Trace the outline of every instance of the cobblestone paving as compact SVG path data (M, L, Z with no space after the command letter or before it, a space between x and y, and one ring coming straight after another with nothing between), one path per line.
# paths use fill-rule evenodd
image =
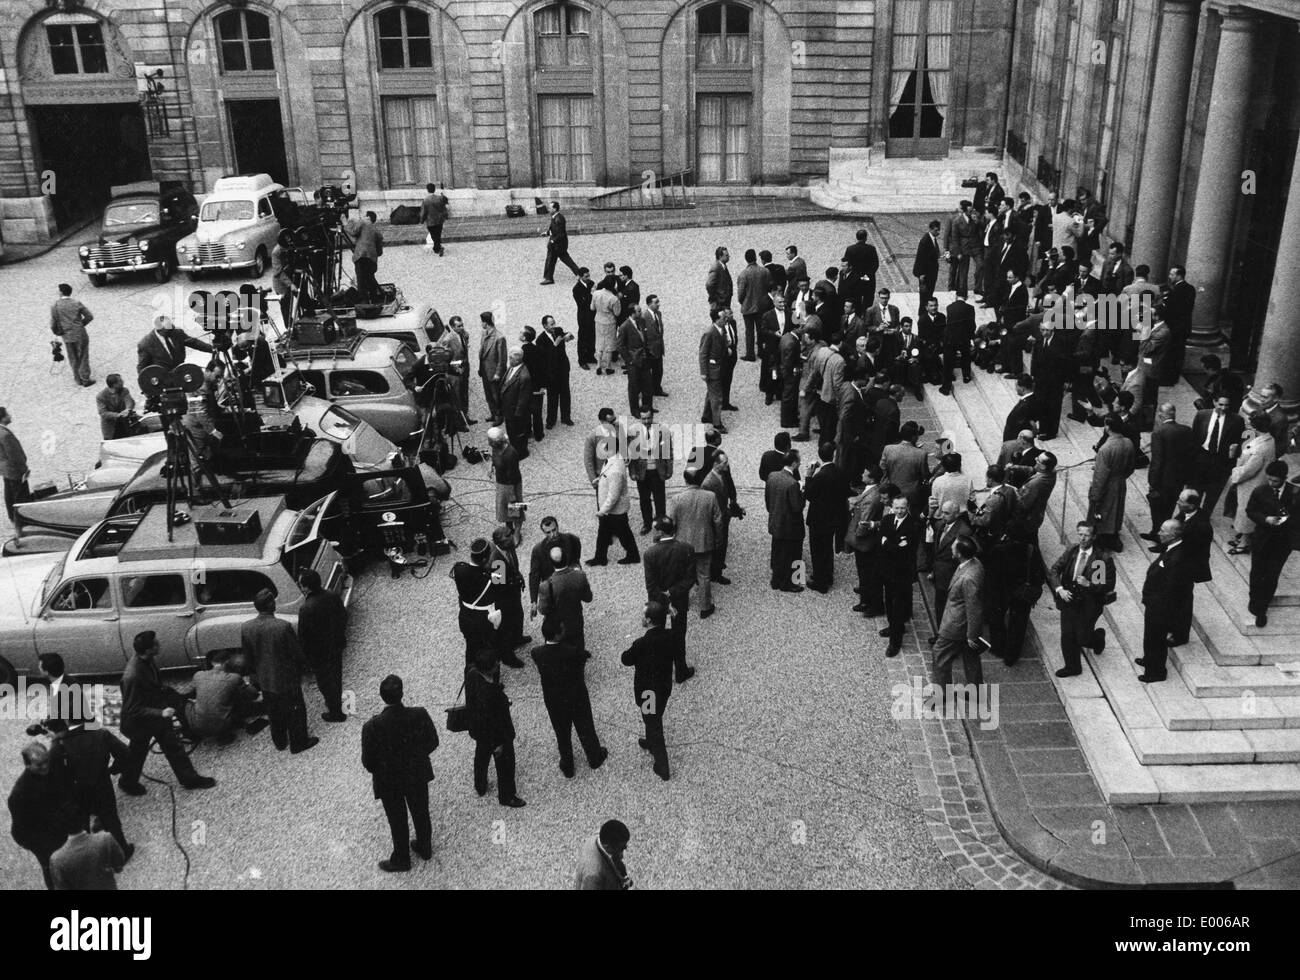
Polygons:
M220 782L208 793L174 793L154 783L146 797L120 800L128 834L141 848L120 882L126 888L391 887L566 887L577 846L611 815L633 829L629 868L644 887L932 888L1054 886L1013 860L992 829L959 723L893 720L892 686L926 672L914 640L900 660L885 660L876 624L852 615L852 564L841 559L831 595L780 596L767 589L767 527L755 469L777 423L754 388L752 365L740 364L727 438L748 519L733 526L729 587L718 589L718 614L703 623L692 613L689 651L699 675L675 690L666 716L673 780L660 783L635 745L639 725L620 653L641 630L642 570L615 566L590 570L596 601L587 617L589 645L598 653L587 670L598 728L612 755L603 770L562 779L533 667L506 675L518 733L519 782L528 808L510 812L472 794L469 739L446 733L434 760L434 861L407 876L383 876L373 864L387 852L387 827L359 764L360 719L329 727L318 721L319 697L307 689L310 725L323 742L303 757L277 755L265 734L220 749L199 747L195 764ZM144 332L159 287L130 281L94 291L77 277L73 242L31 262L0 268L0 284L17 327L0 351L0 403L9 405L39 481L90 466L98 441L91 389L78 389L48 368L48 307L58 281L71 281L94 312L91 359L97 379L116 369L133 382L135 342ZM663 422L691 424L703 397L695 363L696 338L704 315L703 276L716 243L727 243L738 260L748 244L777 251L796 241L815 271L838 260L853 226L829 222L575 238L576 260L595 267L607 257L632 264L644 292L662 296L670 336ZM462 650L444 558L425 581L364 575L354 601L344 682L362 719L378 709L377 684L390 670L405 676L409 703L428 705L439 725L459 686ZM474 325L478 310L495 309L513 344L520 326L549 311L573 325L568 286L539 287L540 243L518 240L460 244L441 260L414 248L394 248L384 258L380 277ZM550 512L582 538L589 556L595 529L581 458L582 441L601 405L624 408L622 377L598 379L573 368L575 427L554 429L525 464L526 494L533 502L525 550L535 541L535 520ZM462 548L492 527L486 469L462 464L450 474L455 496L448 531ZM0 886L39 888L36 864L4 835L0 842ZM8 788L18 772L23 722L0 721L0 788ZM159 756L145 770L165 782L171 775ZM483 418L481 390L475 384L470 414Z

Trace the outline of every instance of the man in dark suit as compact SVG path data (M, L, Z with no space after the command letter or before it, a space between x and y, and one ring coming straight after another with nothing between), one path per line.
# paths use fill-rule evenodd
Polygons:
M434 778L429 756L439 745L437 729L424 707L407 707L402 704L403 683L400 677L390 674L380 684L380 695L386 707L364 724L361 735L363 767L371 774L374 797L381 801L389 824L393 847L390 857L379 862L379 868L386 872L401 872L411 870L410 854L412 850L427 862L432 856L432 831L429 807L429 784ZM416 833L413 840L408 837L407 810Z
M629 410L633 418L639 417L643 412L652 412L654 385L648 338L642 316L642 311L639 307L632 307L618 329L616 344L620 359L626 369Z
M583 369L589 369L590 365L596 362L595 343L595 312L592 307L592 296L594 285L589 269L584 267L579 270L578 278L572 290L576 311L577 333L577 355L579 367Z
M878 551L881 564L881 574L884 584L887 625L879 634L890 639L885 655L891 658L899 654L906 625L912 614L912 588L915 577L918 545L921 539L921 523L911 512L907 497L900 493L893 498L889 512L883 516L880 529L880 545Z
M1038 431L1039 437L1046 440L1055 438L1059 431L1060 419L1066 384L1070 377L1074 351L1074 338L1062 331L1057 331L1045 320L1040 329L1040 335L1035 344L1031 358L1031 373L1035 380L1035 397L1038 403L1040 425Z
M1060 613L1060 643L1065 666L1056 672L1058 677L1076 676L1082 673L1081 649L1087 647L1099 656L1105 648L1105 631L1096 625L1107 602L1114 598L1116 574L1113 556L1096 543L1095 529L1088 521L1082 521L1077 524L1078 542L1064 552L1048 571L1048 581Z
M834 462L835 448L832 443L822 443L819 448L819 462L813 464L805 481L804 492L807 502L807 522L811 569L807 587L822 594L829 592L834 579L834 557L837 541L841 544L848 516L849 481L842 468Z
M555 734L560 757L559 768L566 778L573 778L575 774L572 735L575 729L591 770L599 769L608 756L608 750L602 746L595 729L589 693L584 676L585 659L583 650L561 640L560 623L548 619L541 627L545 643L532 649L531 656L538 668L544 704Z
M993 172L988 172L983 180L978 183L973 204L977 212L987 209L995 211L1006 195L1000 184L998 175Z
M555 566L554 572L539 584L536 609L543 617L543 628L550 622L559 628L558 638L586 654L584 604L594 600L587 575L579 566L576 550L571 557L559 544L551 547L550 559Z
M675 681L680 684L694 675L695 669L688 665L685 657L687 625L691 589L695 586L697 573L694 548L677 538L677 525L671 517L661 517L655 523L655 542L643 555L647 600L667 603L671 611L671 630L676 644L675 667Z
M1176 421L1176 407L1171 403L1163 403L1157 412L1156 423L1152 431L1150 459L1148 474L1148 498L1151 514L1151 532L1140 536L1149 541L1156 542L1158 527L1172 515L1178 496L1192 476L1192 466L1197 456L1191 428Z
M940 389L942 394L950 394L955 370L960 365L964 384L972 382L971 348L975 327L975 309L960 296L946 308L946 323L943 339L943 375L944 383Z
M706 277L706 292L711 313L730 308L733 295L733 285L732 278L727 266L729 259L729 250L724 246L718 246L715 250L715 261L710 268Z
M12 820L10 833L18 846L32 852L38 861L47 889L54 889L50 873L50 856L63 845L69 835L66 830L75 806L65 781L53 773L49 752L41 742L31 742L22 751L23 769L14 784L7 801Z
M581 555L581 542L577 535L561 531L558 519L549 515L541 520L540 527L543 537L531 550L528 580L528 584L532 615L536 616L539 584L549 578L558 568L578 565ZM551 560L551 549L558 546L561 550L561 559L558 563Z
M780 425L784 428L797 428L799 424L799 391L803 365L802 345L800 332L788 326L778 342L778 368L780 376Z
M540 285L554 284L553 276L557 260L562 262L578 277L581 273L580 268L569 255L569 243L566 219L563 215L558 201L552 201L550 205L551 213L547 228L542 232L547 238L547 250L543 278Z
M864 397L871 405L872 415L866 443L866 466L879 464L885 448L897 442L901 428L901 403L903 396L903 389L896 384L885 389L883 393L873 401L870 389ZM887 379L878 376L875 385L887 384Z
M799 255L797 246L789 245L786 249L787 260L785 286L785 322L787 327L794 325L792 319L795 307L795 301L799 293L800 283L808 281L808 272L805 259Z
M746 265L736 278L736 289L744 324L745 351L743 359L752 363L757 359L755 344L759 320L771 303L769 295L772 288L771 276L764 266L758 264L758 257L755 249L747 249L744 256Z
M554 317L547 315L542 318L542 331L538 338L537 346L542 355L546 382L546 429L553 429L558 420L567 425L573 425L571 413L570 363L566 347L574 338L557 325Z
M538 441L544 438L543 418L545 394L549 383L548 376L548 358L537 342L537 334L533 327L527 325L522 329L520 350L522 355L524 370L528 373L531 389L529 405L532 437Z
M936 621L941 622L950 584L957 567L957 560L951 548L959 537L974 538L974 531L968 513L961 510L956 502L949 500L941 504L939 518L935 533L934 553L931 568L934 587ZM937 641L938 633L931 637L931 643Z
M664 326L659 297L655 294L650 294L646 300L641 320L647 337L647 350L651 366L651 375L654 397L667 397L668 393L663 389L664 357L665 353Z
M774 448L764 452L760 460L759 471L759 481L765 485L769 475L784 467L786 456L791 448L791 438L789 432L780 431L773 437Z
M142 795L147 791L140 783L140 776L152 743L156 740L182 786L188 789L206 789L215 785L215 779L198 775L179 740L177 715L183 699L173 690L163 686L154 660L159 651L155 631L138 632L133 640L134 655L128 662L122 676L121 732L129 741L128 754L119 779L119 787L129 795Z
M725 386L728 367L727 362L729 353L725 317L720 313L714 313L713 323L701 336L699 347L699 372L706 385L706 397L700 421L712 424L717 431L727 432L722 420L722 413L725 401Z
M669 607L659 601L646 604L643 622L647 632L635 641L621 656L622 665L634 667L634 696L645 727L645 737L639 740L640 747L651 753L654 760L653 770L664 782L671 778L663 727L663 716L673 688L673 665L675 658L675 641L665 627Z
M500 403L502 416L509 441L522 460L530 455L528 444L532 417L533 393L533 383L527 368L523 365L523 350L516 349L509 352L508 363L500 388Z
M1185 269L1180 266L1172 266L1169 271L1168 281L1170 288L1168 294L1157 307L1157 311L1171 330L1169 346L1161 363L1160 385L1175 385L1182 371L1186 341L1190 335L1196 296L1196 288L1187 281Z
M184 331L176 327L170 317L160 314L154 318L154 328L140 340L137 346L137 374L150 366L159 366L169 373L185 361L185 347L209 353L213 351L212 346L202 340L188 336Z
M869 296L874 292L874 283L879 264L879 257L876 248L867 241L868 235L866 229L859 229L856 233L854 243L846 248L841 260L848 265L848 276L851 282L843 285L840 291Z
M985 571L976 555L978 545L970 538L958 537L951 548L958 566L952 578L934 649L935 683L939 690L940 704L952 680L952 670L955 659L961 657L967 686L983 684L980 643L984 626Z
M1215 400L1213 408L1199 411L1194 418L1192 429L1192 441L1196 449L1194 469L1188 483L1202 494L1202 506L1211 513L1224 489L1234 461L1238 455L1244 432L1244 421L1239 414L1230 411L1230 398L1221 396Z
M799 484L800 457L798 451L792 450L786 455L785 466L769 475L765 487L765 498L768 515L768 530L771 537L770 561L772 589L795 593L802 592L804 587L793 575L796 564L801 563L804 532L804 500Z
M1039 420L1042 414L1035 391L1035 380L1032 374L1022 374L1016 381L1017 404L1009 411L1002 435L1004 443L1018 438L1020 433L1025 430L1037 430Z
M334 723L347 721L342 708L342 660L346 642L347 610L339 596L323 588L319 573L312 569L305 569L298 580L305 597L298 615L298 640L305 660L314 670L318 687L327 709L321 719Z
M246 662L250 665L255 679L265 698L273 742L279 750L289 749L293 755L313 748L320 740L316 737L308 737L305 705L301 689L301 666L303 659L296 632L289 623L276 617L276 594L268 588L260 591L253 601L258 616L243 623L241 629L241 645Z
M72 799L80 814L80 826L87 826L91 815L99 819L102 829L114 837L128 861L136 847L126 841L119 814L110 772L110 764L125 762L125 754L118 749L121 744L106 728L92 720L71 724L54 735L50 747L50 761L53 772L67 783Z
M1209 513L1200 506L1200 495L1196 490L1186 489L1178 496L1174 519L1182 524L1184 533L1181 548L1185 550L1190 564L1193 584L1199 584L1211 581L1210 553L1213 541L1213 532ZM1180 646L1188 643L1193 617L1194 590L1188 590L1185 604L1176 611L1170 630L1170 646Z
M1006 288L998 310L999 323L1009 331L1026 318L1031 300L1033 278L1026 274L1009 271L1006 275Z
M1142 599L1145 609L1143 643L1143 657L1134 661L1145 669L1139 680L1145 684L1165 681L1169 639L1177 611L1190 602L1193 587L1192 562L1186 549L1182 547L1183 524L1169 519L1159 528L1159 539L1164 548L1160 557L1149 566L1143 587Z
M919 241L917 254L913 264L912 275L917 279L920 296L918 309L923 312L936 289L942 251L939 237L942 223L933 219L928 226L928 231Z
M1085 296L1091 296L1094 300L1101 295L1101 282L1091 272L1091 263L1081 258L1076 265L1076 276L1073 282L1073 297L1077 300Z
M1251 564L1249 582L1249 610L1255 617L1255 625L1261 628L1267 625L1267 611L1276 591L1279 578L1294 545L1296 515L1300 513L1300 490L1287 482L1289 471L1286 461L1278 460L1267 465L1265 482L1253 490L1247 503L1247 514L1256 525L1251 537Z

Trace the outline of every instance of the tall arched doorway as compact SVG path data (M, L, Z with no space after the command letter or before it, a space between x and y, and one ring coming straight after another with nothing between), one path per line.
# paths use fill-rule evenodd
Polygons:
M19 41L18 64L20 84L37 161L41 193L48 194L59 228L98 212L108 198L111 186L151 177L149 152L133 59L126 44L112 22L84 11L56 11L36 16L27 24Z

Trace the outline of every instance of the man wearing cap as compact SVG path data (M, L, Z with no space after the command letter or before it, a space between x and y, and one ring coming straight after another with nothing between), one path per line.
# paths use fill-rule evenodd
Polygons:
M663 517L655 522L655 542L645 553L643 560L648 601L664 602L670 607L671 629L676 646L675 664L675 679L679 684L694 675L694 669L688 665L685 658L687 623L691 590L696 584L695 554L691 546L677 539L677 527L672 518Z
M477 538L470 544L470 562L458 561L452 567L449 574L455 584L459 602L458 624L466 643L465 656L467 666L473 663L474 651L481 647L495 648L495 631L501 620L501 614L489 598L494 584L489 566L490 546L485 538Z

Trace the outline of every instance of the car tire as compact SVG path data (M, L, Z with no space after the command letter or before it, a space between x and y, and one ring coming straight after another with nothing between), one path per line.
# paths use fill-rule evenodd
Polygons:
M88 276L91 285L97 288L101 288L106 285L107 279L107 275L103 274L92 274Z
M15 689L17 685L18 675L14 667L4 658L0 657L0 685L8 685L7 689L11 690Z
M266 270L268 262L268 257L265 248L259 247L256 252L254 258L254 263L250 270L252 278L257 279L262 277Z
M156 284L163 284L169 281L173 272L173 267L169 260L164 259L157 268L153 270L153 278Z

